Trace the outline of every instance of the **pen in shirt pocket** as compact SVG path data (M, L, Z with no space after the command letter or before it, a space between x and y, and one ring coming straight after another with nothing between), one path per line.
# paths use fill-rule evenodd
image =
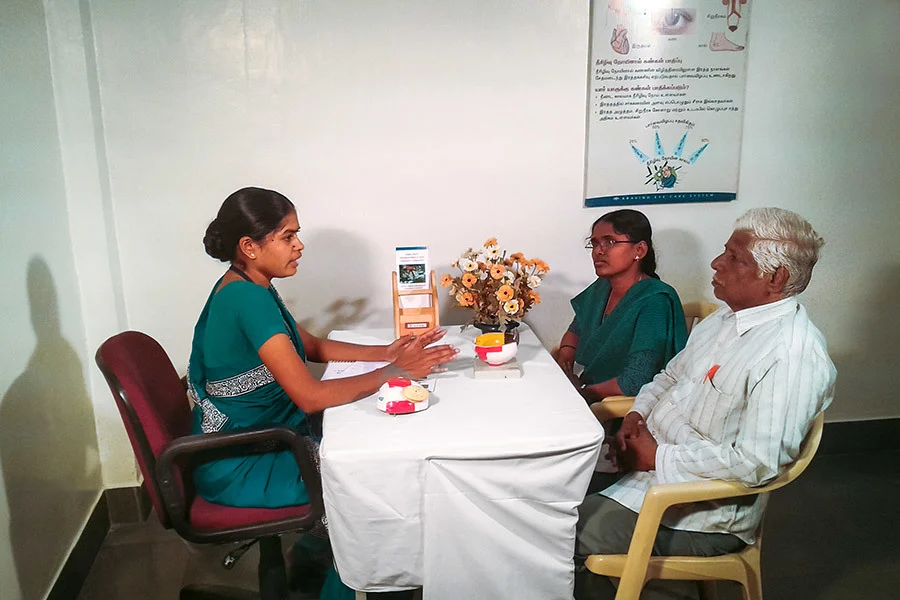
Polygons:
M718 370L720 366L719 364L714 364L709 370L703 379L702 383L706 383L708 380L711 384L713 378Z

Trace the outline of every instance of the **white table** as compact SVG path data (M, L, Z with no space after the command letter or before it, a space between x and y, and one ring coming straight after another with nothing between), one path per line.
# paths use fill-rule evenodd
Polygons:
M449 327L445 340L460 348L460 355L438 379L427 411L393 417L377 410L374 396L325 411L321 459L325 505L337 567L343 581L356 590L373 592L407 589L422 586L425 600L467 600L511 598L518 600L571 600L576 516L598 457L603 431L591 412L529 328L523 325L518 356L525 376L514 380L473 379L474 338L477 331ZM385 343L393 339L392 330L334 331L329 338L359 343Z

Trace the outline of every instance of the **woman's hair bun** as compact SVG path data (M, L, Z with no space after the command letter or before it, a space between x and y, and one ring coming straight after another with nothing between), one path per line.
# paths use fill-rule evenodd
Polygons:
M236 258L239 241L245 236L260 244L268 234L276 230L287 215L295 212L294 206L289 199L277 192L260 188L249 187L240 189L228 196L221 206L215 219L209 224L203 240L206 252L210 256L226 263Z
M218 223L216 218L209 225L204 236L203 241L206 253L210 256L221 261L229 261L232 257L227 255Z

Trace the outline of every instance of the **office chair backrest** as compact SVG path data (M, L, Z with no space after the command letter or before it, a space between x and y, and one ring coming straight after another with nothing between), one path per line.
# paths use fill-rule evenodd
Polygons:
M127 331L110 338L100 346L94 358L107 381L115 399L144 479L146 489L163 526L169 527L171 523L156 478L156 458L165 446L174 439L191 434L191 420L190 407L183 384L164 349L151 336L135 331Z

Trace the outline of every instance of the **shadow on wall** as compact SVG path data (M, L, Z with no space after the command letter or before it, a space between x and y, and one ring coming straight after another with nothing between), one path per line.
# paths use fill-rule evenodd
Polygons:
M551 264L551 270L540 287L536 291L540 294L541 303L533 307L526 319L529 325L548 350L557 345L568 328L575 313L570 306L571 299L594 281L594 276L590 279L587 285L578 284L561 272L553 273ZM589 278L593 275L589 254L583 263L582 269Z
M37 340L26 369L13 383L0 403L0 468L3 474L10 515L10 541L23 598L40 598L66 556L72 540L76 537L102 486L97 438L92 404L83 375L83 366L72 346L62 337L56 289L48 266L41 258L32 258L27 269L27 287L32 323Z
M895 394L886 392L896 388L895 378L900 352L900 321L896 317L897 300L900 296L900 264L892 264L879 270L879 277L871 281L871 293L866 304L853 310L853 314L857 315L856 326L858 341L848 346L857 350L849 354L830 353L838 372L835 393L834 416L839 420L854 420L897 414ZM873 414L859 414L855 406L860 398L867 398L864 404Z
M702 246L698 237L687 231L670 229L654 231L653 240L657 256L657 271L663 281L676 288L682 303L704 300L714 298L711 286L712 270L703 258ZM714 233L711 235L719 235L723 246L731 232Z
M373 286L370 280L371 266L365 244L351 233L340 230L321 230L306 238L301 234L305 247L297 275L279 284L279 291L300 326L316 336L325 336L332 330L364 327L375 316L372 309L371 293Z

